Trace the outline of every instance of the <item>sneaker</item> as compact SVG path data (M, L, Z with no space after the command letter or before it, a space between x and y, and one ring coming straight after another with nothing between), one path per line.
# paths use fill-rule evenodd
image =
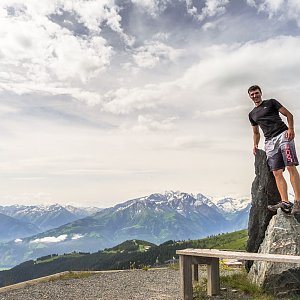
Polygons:
M268 209L271 211L276 212L278 208L281 208L283 212L287 213L291 213L293 207L293 203L289 202L282 201L274 205L268 205ZM300 212L300 206L299 208L299 214Z
M293 208L291 212L291 214L295 215L296 213L297 215L300 214L300 201L298 200L299 201L295 201L294 204Z

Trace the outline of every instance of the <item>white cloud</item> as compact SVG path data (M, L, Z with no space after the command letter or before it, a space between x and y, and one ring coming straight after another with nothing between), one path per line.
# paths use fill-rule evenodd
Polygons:
M139 67L150 68L152 68L156 66L159 62L160 61L159 56L157 56L155 52L153 53L150 52L146 50L140 49L138 53L133 56L134 59L136 63Z
M99 35L101 31L100 25L104 22L120 35L128 44L132 44L132 39L124 33L120 25L121 18L118 14L118 8L113 1L70 1L64 0L56 1L23 1L19 0L13 1L3 0L0 5L1 18L0 19L1 55L0 65L1 69L0 78L2 91L13 91L19 94L30 92L48 92L50 88L52 93L56 95L62 92L76 98L87 98L88 104L97 102L96 97L92 95L93 91L87 89L78 93L78 86L98 77L106 71L111 62L113 50L104 38ZM60 14L64 11L71 14L86 26L94 34L82 35L77 35L56 23L50 15Z
M198 136L187 136L183 137L178 137L174 140L173 147L178 148L186 149L187 148L200 148L204 146L207 141L203 139Z
M174 140L172 145L171 146L175 148L184 150L193 149L199 150L200 149L204 150L210 148L208 149L214 148L212 149L216 149L216 146L221 144L220 139L214 139L209 137L205 137L205 138L199 136L193 135L186 135L188 136L184 136L176 137Z
M121 26L121 21L122 19L119 13L120 9L116 4L114 0L88 0L90 1L82 0L72 1L60 0L61 8L67 11L72 12L79 16L79 21L83 23L87 28L93 32L99 33L101 31L100 26L102 23L106 23L113 31L117 32L127 45L131 46L134 42L134 38L130 36L125 33Z
M51 236L46 237L38 239L32 240L31 239L30 243L57 243L65 241L67 239L67 235L65 234L63 235L61 235L57 237Z
M18 243L22 243L24 241L21 239L15 239L14 242L18 244Z
M31 81L36 82L49 82L53 80L68 80L70 85L74 79L85 82L94 77L106 69L109 64L112 53L111 47L106 45L106 41L100 37L92 37L85 39L74 36L65 29L61 28L47 20L39 24L35 21L19 20L11 21L11 17L1 21L0 35L3 39L2 46L2 54L3 58L2 63L2 73L11 73L15 74L15 80L19 82ZM16 76L20 76L19 81Z
M170 33L166 32L160 32L156 33L153 37L154 40L160 40L165 41L169 39L170 37Z
M4 115L17 113L19 110L18 108L12 107L8 105L2 104L0 104L0 115Z
M206 31L215 29L217 27L216 23L208 22L206 23L202 26L202 28L205 32Z
M290 80L285 85L298 84L297 76L300 65L300 54L297 50L300 45L300 39L296 37L287 37L283 36L261 42L253 42L242 44L211 46L201 49L198 60L180 76L176 80L132 88L121 88L107 93L103 96L102 109L113 114L127 115L129 114L148 115L154 111L158 114L163 113L164 108L168 107L168 113L176 115L176 111L182 114L194 116L195 111L200 116L199 105L203 115L211 113L217 115L226 112L229 105L235 109L242 110L244 105L238 103L237 95L248 96L239 90L242 84L245 90L254 82L261 82L275 86L279 86L282 80L282 74ZM226 102L224 102L224 92L226 96ZM272 77L265 75L272 73Z
M153 117L154 116L148 115L139 115L138 118L138 124L133 127L134 132L135 131L146 131L150 130L157 131L168 131L173 129L174 127L174 121L178 118L174 117L170 117L162 120L158 120Z
M152 109L152 110L158 107L160 102L163 102L164 98L164 91L161 86L153 85L149 85L143 88L136 88L128 89L122 88L115 91L111 91L105 95L106 99L106 103L103 104L103 110L115 114L129 114L133 112L143 110Z
M110 59L112 52L111 46L106 46L106 41L100 37L92 37L88 40L81 39L72 35L63 35L58 38L53 46L54 55L49 60L47 66L57 77L59 81L79 79L82 82L87 82L89 79L94 78L102 72L105 71L110 62Z
M230 4L229 3L229 0L206 0L205 3L204 7L202 8L201 13L199 13L197 8L193 5L193 0L184 0L186 1L187 9L188 13L197 19L197 20L202 21L207 18L212 17L223 14L226 12L226 5Z
M27 181L30 180L28 181L33 181L45 179L44 177L15 177L17 178L13 178L13 180Z
M135 38L126 34L123 30L121 26L121 17L118 13L118 9L115 7L114 7L108 11L107 14L106 19L107 17L107 23L110 27L113 30L118 33L128 46L133 46L134 42L135 42Z
M264 1L258 0L246 0L249 5L257 8L259 12L264 12L269 15L270 18L276 17L277 18L296 21L299 27L300 27L299 15L300 11L300 2L297 0L262 0Z
M22 202L20 203L31 205L41 203L46 203L53 200L50 194L47 194L43 192L31 193L21 193L15 192L17 193L6 194L2 195L2 201L6 203L9 205L13 203L15 203Z
M281 85L283 73L285 78L289 78L286 82L287 85L292 84L297 84L297 78L300 62L300 53L296 50L300 45L300 39L297 37L288 37L281 36L261 42L252 42L244 44L226 45L214 46L203 49L201 60L186 71L182 78L178 79L177 84L183 89L189 89L192 91L198 91L207 95L208 91L210 90L218 107L222 104L222 99L224 99L224 92L230 92L237 86L245 83L245 88L253 82L263 82L266 84L272 84L272 86ZM203 109L213 103L203 100L205 106ZM272 74L272 77L268 77L267 74ZM218 88L214 85L218 82ZM222 92L217 92L221 88ZM217 103L215 99L220 99Z
M3 0L0 5L0 81L1 101L0 108L2 137L0 141L1 201L18 203L81 202L84 194L85 203L101 206L110 204L143 194L167 189L202 190L203 187L214 191L217 181L218 193L223 189L226 194L230 188L224 181L231 181L239 174L240 185L231 183L232 190L248 191L253 171L248 164L251 159L251 128L246 114L253 106L246 92L249 85L256 83L261 84L265 97L279 98L294 114L296 128L300 109L298 100L300 60L300 41L294 21L299 11L298 1L273 2L269 1L242 1L237 5L231 1L142 0L126 1L101 0L13 1ZM231 169L230 174L221 172L215 174L211 164L225 165L224 169ZM181 174L191 174L185 180ZM236 163L232 164L232 152ZM234 142L238 137L239 145Z
M195 113L195 117L198 118L205 117L214 118L218 118L223 116L227 117L233 115L237 115L243 113L249 109L249 106L243 105L237 105L239 106L231 107L231 106L227 108L213 110L203 111L196 111Z
M87 0L89 1L82 0L72 1L60 0L58 7L62 9L67 11L72 12L79 16L79 21L83 23L88 29L95 32L99 32L101 23L107 20L107 14L109 14L110 10L117 10L117 6L115 4L113 0Z
M247 3L251 6L255 7L262 11L264 10L266 11L275 12L279 10L285 2L284 0L247 0ZM286 1L287 3L289 0Z
M71 239L74 240L76 240L84 237L84 235L80 234L74 234Z
M246 0L247 4L253 7L257 7L256 6L255 0Z
M131 0L131 2L137 6L142 8L148 13L154 17L156 17L167 8L167 4L171 2L171 0Z
M64 12L68 12L74 15L74 17L78 17L78 21L86 26L90 31L98 33L102 30L100 26L103 22L109 22L108 25L111 25L114 30L120 33L123 30L119 27L121 18L118 13L120 8L116 5L114 0L78 0L74 1L64 0L56 0L58 1L46 0L42 1L36 0L27 1L25 0L2 0L0 6L3 15L7 15L21 17L28 20L39 20L44 22L44 17L53 14L61 14Z
M133 58L136 64L140 67L148 68L152 68L156 66L156 65L165 61L169 61L174 62L182 55L183 51L182 49L175 49L161 42L157 41L146 41L144 46L142 46L136 49Z
M229 0L205 0L204 6L199 14L197 7L194 4L194 0L176 0L179 2L185 2L186 4L187 13L191 15L200 21L203 21L205 18L220 15L226 12L226 7L229 3ZM131 0L135 5L145 10L149 14L153 17L157 17L166 10L168 4L173 2L170 0Z

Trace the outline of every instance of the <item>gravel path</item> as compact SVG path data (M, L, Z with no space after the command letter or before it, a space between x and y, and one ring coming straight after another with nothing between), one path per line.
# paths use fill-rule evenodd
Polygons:
M167 269L155 269L146 271L142 270L129 270L118 272L109 272L94 274L86 278L74 279L57 280L49 282L39 283L19 289L0 293L0 300L40 300L44 299L59 300L72 300L76 299L81 300L130 300L135 299L144 300L179 300L179 271L166 268Z

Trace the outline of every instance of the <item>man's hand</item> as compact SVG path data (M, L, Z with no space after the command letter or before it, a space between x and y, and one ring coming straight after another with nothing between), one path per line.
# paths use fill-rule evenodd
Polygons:
M288 140L293 140L295 136L295 133L293 128L289 128L287 131L286 136Z
M286 108L282 106L279 110L280 113L284 115L287 119L288 125L288 129L286 134L286 138L289 140L293 140L295 136L294 129L294 125L293 116Z
M253 153L255 156L258 148L258 145L254 145L253 149Z

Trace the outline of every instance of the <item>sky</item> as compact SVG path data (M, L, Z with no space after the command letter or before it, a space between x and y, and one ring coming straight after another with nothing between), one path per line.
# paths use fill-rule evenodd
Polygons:
M51 204L56 203L89 206L108 207L126 200L171 190L193 193L201 193L208 196L250 196L254 173L252 147L252 130L247 116L253 105L247 94L248 87L253 84L261 85L264 99L275 98L294 114L296 135L300 132L300 20L300 2L295 0L57 0L0 0L0 205L19 204ZM263 138L259 146L263 148Z

